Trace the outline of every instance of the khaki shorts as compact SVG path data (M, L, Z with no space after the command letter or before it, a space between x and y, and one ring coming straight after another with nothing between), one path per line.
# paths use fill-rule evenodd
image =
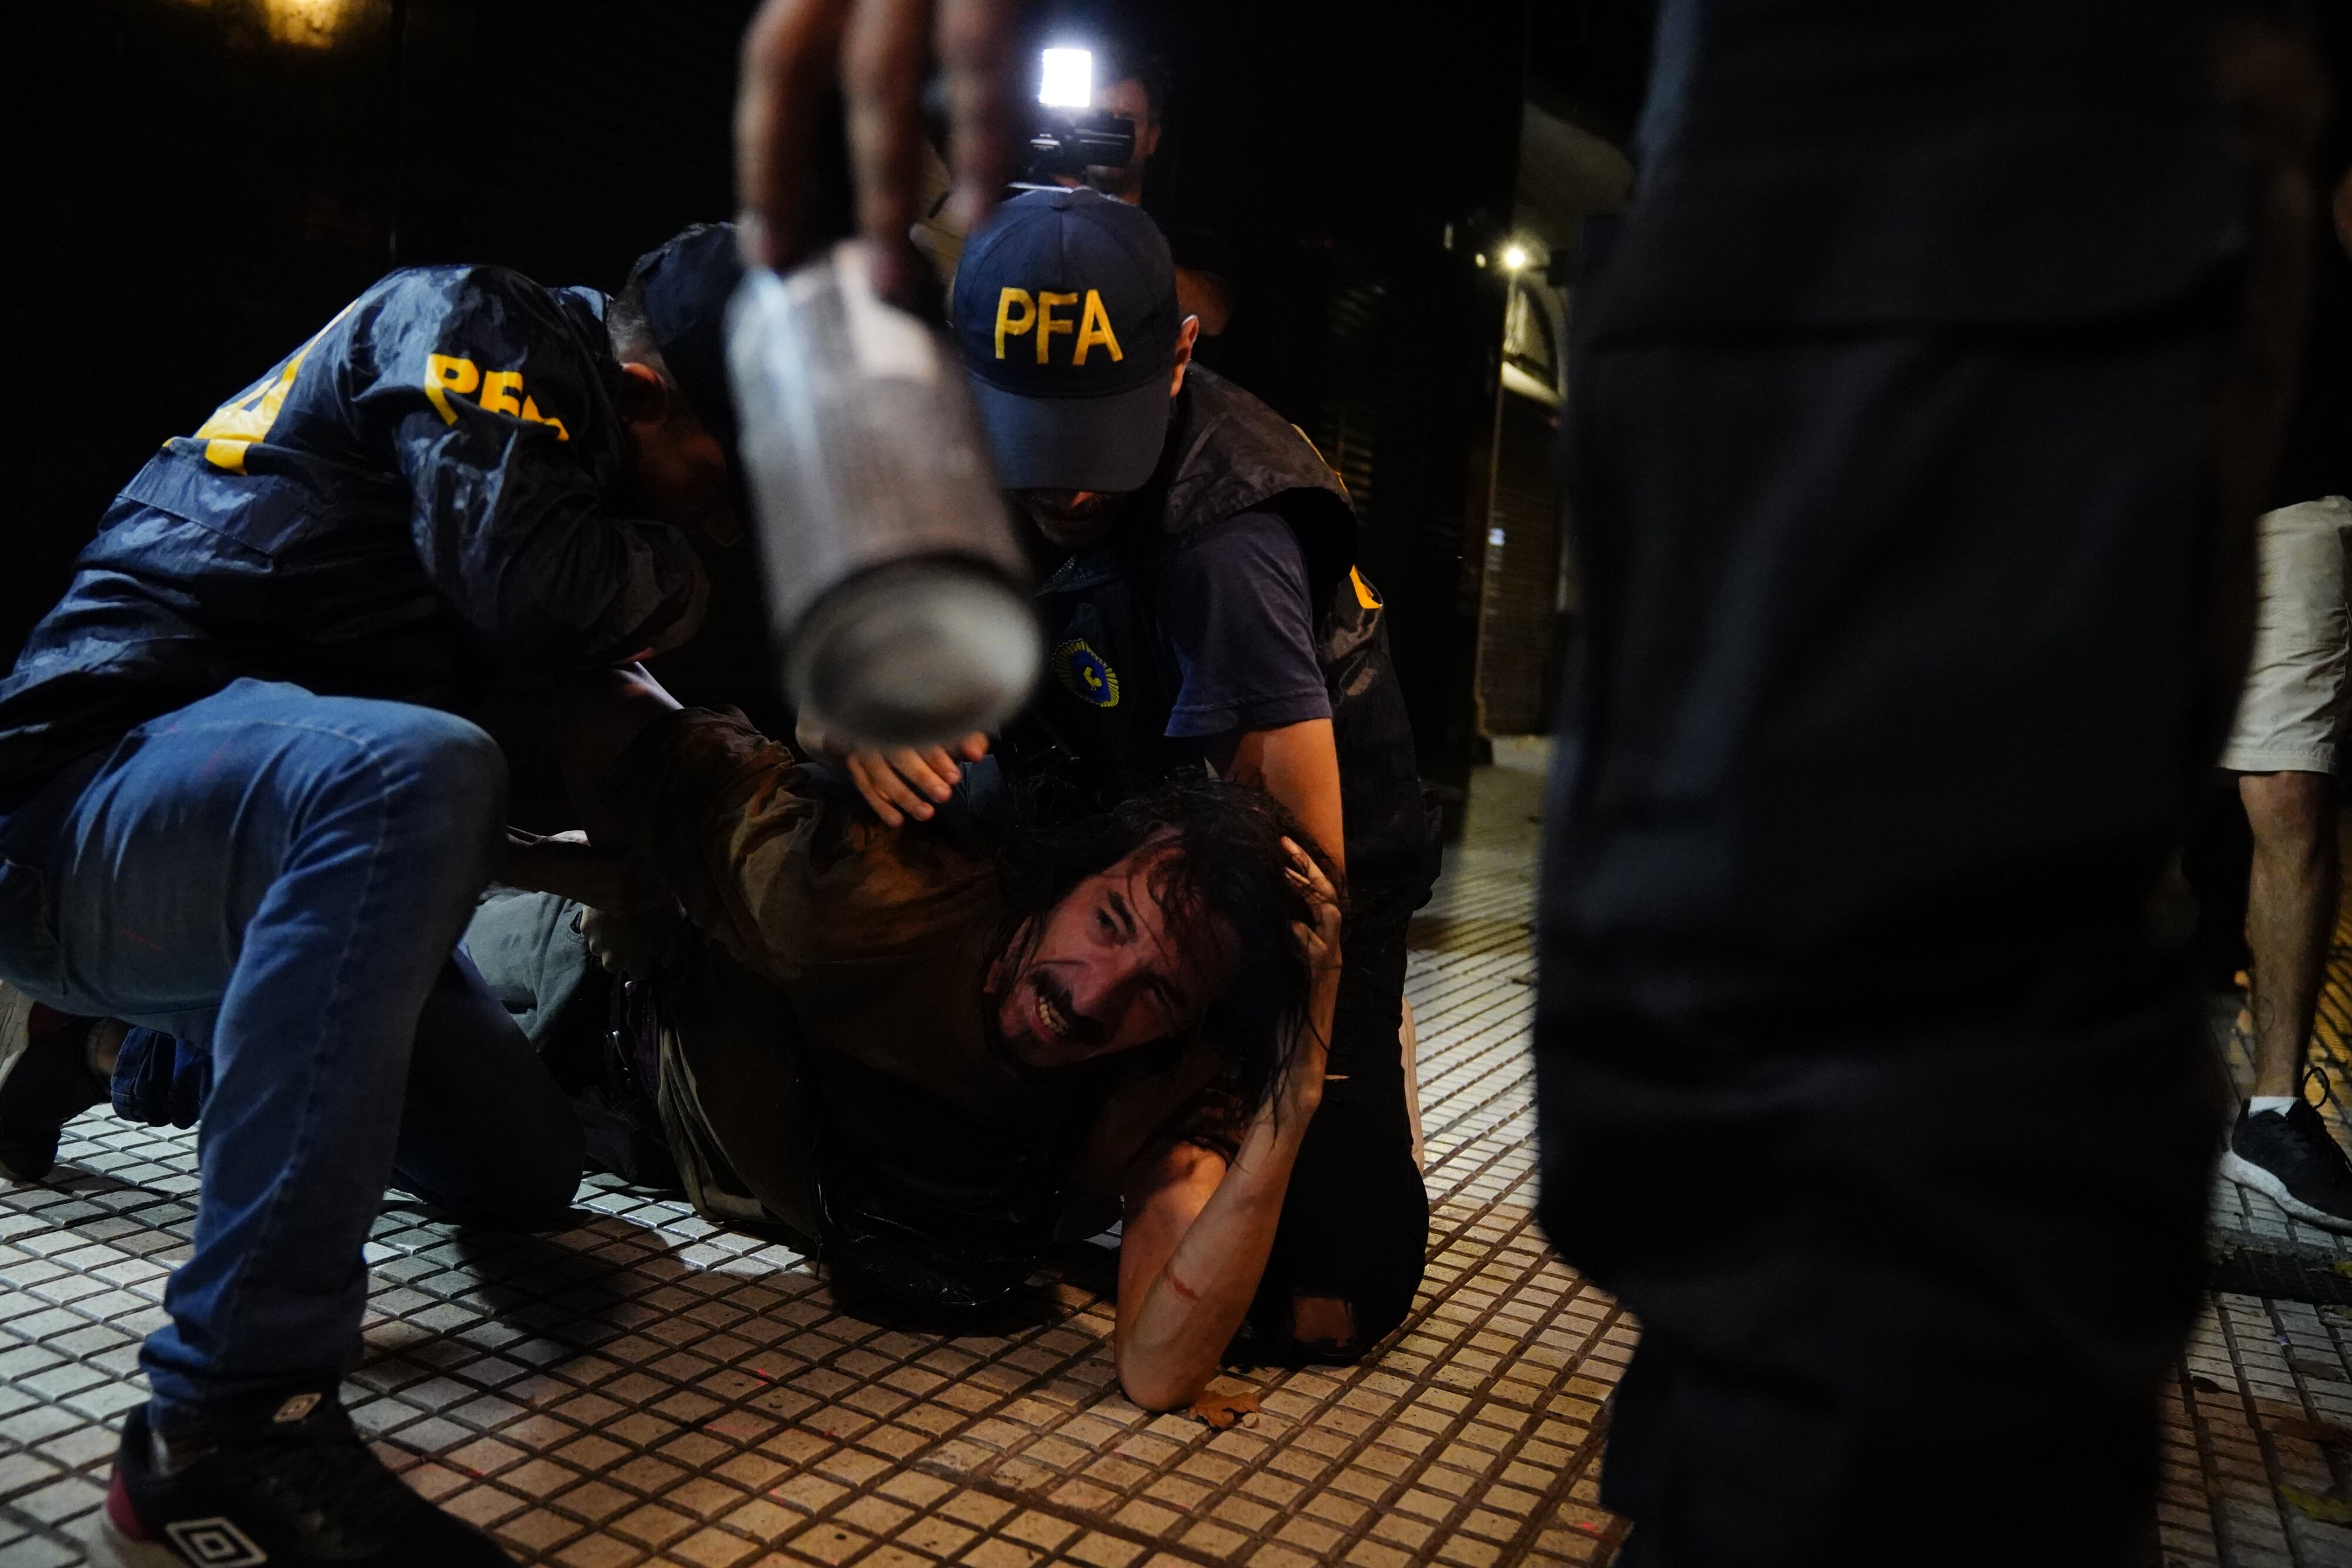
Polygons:
M2352 665L2352 614L2347 614L2346 550L2352 538L2352 500L2336 495L2270 511L2258 520L2259 593L2250 668L2233 729L2220 762L2223 769L2249 773L2288 771L2333 773L2347 715L2347 675Z

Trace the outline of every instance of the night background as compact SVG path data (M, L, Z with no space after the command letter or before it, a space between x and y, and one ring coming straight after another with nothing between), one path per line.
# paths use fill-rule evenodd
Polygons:
M1423 775L1446 807L1447 841L1428 901L1340 969L1372 978L1287 1043L1329 1138L1280 1219L1292 1156L1246 1169L1216 1228L1262 1220L1246 1279L1353 1312L1301 1268L1267 1268L1276 1229L1324 1225L1336 1257L1374 1229L1409 1134L1427 1202L1419 1294L1402 1325L1355 1346L1254 1325L1191 1410L1129 1394L1140 1301L1191 1301L1175 1254L1128 1269L1135 1216L1111 1233L1070 1228L1003 1318L960 1315L953 1333L858 1289L829 1206L822 1238L654 1183L634 1154L726 1164L679 1108L706 1093L856 1203L873 1174L835 1162L821 1095L877 1083L857 1125L898 1134L918 1172L946 1165L918 1069L1006 1043L998 976L1040 919L998 922L992 965L929 996L886 943L835 961L820 893L860 939L873 909L908 910L912 945L944 948L916 896L857 870L809 820L811 962L674 937L646 984L623 986L586 914L554 905L525 934L565 989L471 974L505 1017L576 1035L570 1055L509 1041L595 1092L567 1103L630 1159L593 1166L560 1218L478 1220L397 1172L368 1221L356 1434L403 1485L523 1563L570 1568L1571 1568L1620 1562L2352 1565L2352 800L2306 762L2221 768L2153 888L2146 820L2063 788L2095 774L2082 737L2172 724L2187 660L1972 662L2039 627L2190 625L2185 397L2133 400L2211 371L2218 302L2242 280L2211 272L2191 292L1986 327L1955 305L1861 330L1731 302L1736 337L1668 323L1619 361L1594 355L1586 412L1646 494L1586 520L1673 588L1636 624L1610 713L1634 715L1599 767L1549 730L1564 653L1584 613L1558 433L1569 392L1567 344L1634 192L1630 149L1660 0L1034 0L1024 57L1049 45L1155 62L1170 86L1143 204L1231 292L1231 325L1198 355L1308 435L1343 478L1385 604ZM550 285L620 286L634 257L735 207L732 126L741 32L760 0L69 0L12 10L21 258L13 549L0 576L0 650L11 662L116 494L167 438L188 434L391 268L492 263ZM353 1188L346 1145L310 1136L310 1107L368 1085L406 1022L289 933L334 928L356 974L419 928L273 871L274 926L237 915L236 1100L196 1134L208 1050L160 1033L109 1066L95 988L37 1006L32 967L0 977L0 1568L74 1568L154 1471L139 1344L233 1162L283 1162L268 1203L210 1232L266 1266L178 1276L232 1301L240 1331L279 1322L293 1204ZM2027 193L2055 169L2070 204L2030 210L2049 228L2134 164L2130 63L2058 47L2076 35L2122 56L2203 3L1864 0L1715 6L1752 27L1716 101L1808 121L1807 136L1751 135L1738 115L1715 139L1790 173L1895 141L1900 119L1974 147L2072 146L2063 116L2016 143L1991 136L2080 98L2097 160L1956 156L1949 166ZM61 830L21 807L0 862L0 958L125 954L142 987L194 963L132 923L142 905L212 907L211 824L194 810L158 820L130 791L210 802L223 775L179 750ZM1738 206L1684 196L1710 277L1798 235L1833 261L1946 210L1972 214L1915 150L1830 171L1819 193ZM765 732L790 733L751 542L710 551L708 622L654 663L688 703L740 706ZM472 1153L529 1154L529 1108L448 1011L421 1013L385 1113L459 1105ZM545 831L580 820L553 768L550 689L467 692L507 748L509 824ZM2297 690L2351 707L2349 619L2328 535L2279 578L2316 584ZM2337 108L2320 158L2352 164L2352 0L2227 0L2236 21L2310 17ZM2352 241L2310 235L2308 364L2343 372L2352 322ZM872 1011L874 1060L845 1051L812 1071L809 1019ZM364 836L368 877L442 879L467 862ZM1879 47L1997 84L1921 96ZM399 793L425 831L463 822L464 787ZM278 838L273 779L224 840ZM1925 650L1983 675L1917 697ZM1921 275L1977 276L1966 246L1921 246ZM691 829L703 785L663 786L664 828ZM245 1440L197 1425L181 1479ZM1034 1127L1004 1125L1023 1184L1045 1166ZM2076 529L2060 466L2111 497ZM697 1082L702 1042L761 1071ZM2084 252L2123 264L2151 253L2084 225ZM1173 1085L1195 1040L1163 1040L1149 1071ZM727 854L790 814L735 811ZM2139 175L2195 174L2195 135ZM2046 1550L2108 1530L2135 1555ZM1176 1123L1190 1173L1226 1155ZM2197 244L2231 232L2226 177ZM778 974L827 968L805 1009ZM1552 781L1606 777L1591 810Z
M657 6L592 0L554 7L496 0L86 0L35 11L22 82L30 96L79 109L37 130L24 233L34 239L12 298L41 381L39 458L21 466L11 569L0 585L0 635L11 651L56 597L109 498L167 435L184 433L391 267L456 261L504 262L545 283L616 287L633 258L688 223L732 213L730 119L746 0ZM1039 41L1114 42L1160 56L1173 83L1145 204L1159 218L1214 235L1234 290L1234 323L1202 356L1304 428L1349 483L1364 519L1363 564L1384 592L1427 775L1459 782L1486 734L1542 729L1559 639L1574 608L1551 476L1562 328L1584 220L1622 204L1628 178L1619 149L1638 107L1649 19L1638 0L1539 5L1478 0L1417 26L1369 26L1360 6L1213 1L1038 12ZM687 695L774 713L754 571L722 569L709 630L662 672ZM1528 254L1507 336L1515 372L1496 389L1509 292L1500 257L1514 242Z

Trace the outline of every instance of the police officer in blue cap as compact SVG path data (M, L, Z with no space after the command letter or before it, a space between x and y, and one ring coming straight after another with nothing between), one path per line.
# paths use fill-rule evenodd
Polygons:
M1014 774L1055 774L1073 804L1095 803L1190 768L1261 783L1345 868L1349 904L1341 988L1321 1102L1297 1153L1272 1256L1249 1320L1256 1354L1351 1360L1401 1322L1422 1274L1427 1225L1399 1040L1407 921L1433 880L1434 844L1376 591L1355 567L1356 521L1344 487L1300 433L1263 402L1190 361L1199 321L1180 312L1168 243L1141 211L1087 190L1032 192L1005 204L965 247L953 287L953 324L1000 476L1038 566L1050 672L1031 709L1003 739L1003 760ZM975 735L961 747L844 758L862 793L885 821L928 817L990 743ZM1198 1150L1168 1150L1165 1180L1215 1191L1223 1162Z
M0 1164L17 1180L46 1175L63 1121L109 1094L69 1018L120 1017L209 1049L195 1240L142 1354L153 1398L128 1414L94 1561L446 1565L507 1563L487 1536L438 1511L383 1469L341 1410L337 1385L357 1360L368 1277L361 1249L388 1182L491 1222L527 1223L566 1207L581 1173L581 1136L562 1097L462 952L457 936L501 856L507 764L488 735L449 710L489 685L629 659L682 643L701 619L708 584L688 534L731 535L733 483L719 324L739 268L730 229L691 229L638 262L621 298L544 287L493 266L409 269L384 277L188 434L171 438L117 497L63 599L34 632L0 691L0 976L16 988L0 1019Z

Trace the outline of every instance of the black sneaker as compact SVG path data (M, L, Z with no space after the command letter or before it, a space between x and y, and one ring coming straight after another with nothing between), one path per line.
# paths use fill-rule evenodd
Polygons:
M128 1413L106 1500L86 1539L92 1568L245 1568L248 1565L338 1564L340 1568L512 1568L512 1560L485 1535L419 1497L382 1465L332 1397L309 1392L289 1396L268 1416L224 1427L195 1445L192 1458L178 1437L170 1445L177 1468L166 1470L142 1406Z
M2224 1174L2242 1186L2263 1193L2294 1218L2333 1231L2352 1232L2352 1163L2333 1139L2318 1112L2298 1096L2285 1113L2242 1110L2221 1163Z
M0 1174L18 1182L39 1181L55 1165L62 1127L76 1115L110 1099L110 1082L89 1067L85 1050L92 1020L60 1014L39 1006L13 987L0 981Z

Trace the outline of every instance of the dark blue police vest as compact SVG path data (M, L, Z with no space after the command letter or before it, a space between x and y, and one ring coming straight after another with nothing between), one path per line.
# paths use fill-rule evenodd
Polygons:
M1048 648L1046 677L1030 711L1007 734L1003 755L1016 776L1052 774L1076 786L1080 800L1088 804L1200 766L1193 744L1165 737L1179 682L1154 616L1156 578L1162 565L1192 534L1245 511L1268 510L1285 518L1302 546L1311 602L1322 605L1316 650L1330 698L1340 776L1352 912L1359 920L1402 917L1424 900L1435 873L1435 831L1417 774L1413 737L1391 659L1381 599L1356 566L1357 520L1344 486L1300 433L1256 398L1196 365L1188 374L1166 455L1113 545L1067 560L1036 591Z

